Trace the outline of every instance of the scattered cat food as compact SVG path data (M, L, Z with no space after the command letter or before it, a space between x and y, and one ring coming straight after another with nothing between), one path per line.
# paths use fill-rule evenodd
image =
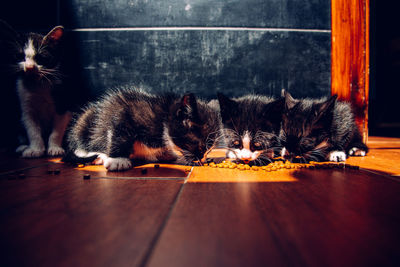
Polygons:
M154 164L154 168L157 169L161 166L158 164Z
M83 179L87 180L91 178L91 175L89 174L84 174L83 177Z
M203 165L213 168L223 168L243 170L248 170L257 171L262 170L267 172L276 171L282 169L300 169L304 168L311 169L330 169L334 168L343 169L347 168L350 169L359 169L359 166L352 165L346 164L342 162L338 163L326 162L316 162L312 161L308 163L292 163L288 161L282 161L278 160L280 161L275 161L267 165L263 166L250 166L249 164L237 163L226 161L220 163L210 162Z
M141 170L141 174L147 174L147 168L142 168Z
M77 168L78 166L78 168L82 168L86 166L83 164L78 164Z

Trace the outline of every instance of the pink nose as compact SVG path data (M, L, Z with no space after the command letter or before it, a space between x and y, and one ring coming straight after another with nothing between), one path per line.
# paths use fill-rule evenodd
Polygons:
M24 67L26 72L31 72L35 70L36 70L36 66L34 62L30 60L26 60L28 61L25 61Z
M242 161L246 164L248 164L250 162L250 158L242 158Z

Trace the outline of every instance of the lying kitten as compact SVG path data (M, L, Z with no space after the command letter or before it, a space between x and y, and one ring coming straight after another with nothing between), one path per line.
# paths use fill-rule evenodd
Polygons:
M193 94L186 94L181 98L171 94L166 94L161 96L148 94L138 89L121 89L109 92L99 101L88 105L82 114L75 119L69 132L67 139L69 148L74 154L65 156L64 161L76 161L75 157L79 157L81 161L86 158L90 161L97 157L94 164L103 164L110 171L119 171L128 169L132 167L131 159L135 160L176 162L182 164L191 164L195 161L200 161L213 146L219 134L219 123L217 111L204 102L196 99Z
M282 147L281 156L290 160L297 158L304 162L311 161L345 161L347 155L361 156L365 156L368 151L368 147L363 142L357 126L349 103L338 101L336 95L329 98L324 98L316 100L308 99L295 100L288 92L283 91L285 102L285 110L283 114L282 125L280 133L280 138Z
M7 42L14 45L15 57L15 63L9 67L18 74L16 83L17 91L21 108L22 122L26 132L30 145L23 145L18 147L16 151L26 158L40 157L46 153L46 146L44 136L47 140L47 155L52 156L58 156L64 154L64 150L61 146L65 130L70 119L70 113L64 108L64 104L59 104L56 99L58 94L61 90L63 76L60 72L61 44L64 31L62 26L58 26L53 29L45 36L34 33L24 34L24 35L16 33L7 23L0 21L0 27L2 34L7 36Z
M228 150L227 157L234 160L238 160L243 162L261 165L271 161L271 158L274 157L274 149L277 143L277 136L280 127L281 113L283 109L283 99L276 100L269 97L257 95L249 95L234 99L230 99L219 92L218 97L225 141Z

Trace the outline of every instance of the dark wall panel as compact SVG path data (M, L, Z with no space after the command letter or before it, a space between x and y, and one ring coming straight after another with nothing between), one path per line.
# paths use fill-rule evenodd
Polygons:
M122 27L151 27L176 26L198 26L202 27L217 26L244 27L264 27L322 29L330 29L330 1L324 0L244 0L194 0L190 1L184 0L155 1L141 0L120 0L110 1L88 0L61 0L61 22L70 28Z
M316 96L327 95L330 91L330 33L309 32L241 31L214 30L202 31L107 31L69 32L70 36L77 40L80 51L82 73L94 95L98 94L110 88L130 84L143 85L154 91L194 92L205 97L215 97L217 90L236 96L252 92L278 95L283 87L298 96Z

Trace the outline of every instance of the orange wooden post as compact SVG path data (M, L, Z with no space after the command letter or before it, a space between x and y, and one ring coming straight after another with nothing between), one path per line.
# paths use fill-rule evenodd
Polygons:
M369 85L369 0L331 0L332 35L331 60L331 93L338 95L339 99L349 101L352 103L355 114L356 120L362 134L365 143L368 137L368 107Z

